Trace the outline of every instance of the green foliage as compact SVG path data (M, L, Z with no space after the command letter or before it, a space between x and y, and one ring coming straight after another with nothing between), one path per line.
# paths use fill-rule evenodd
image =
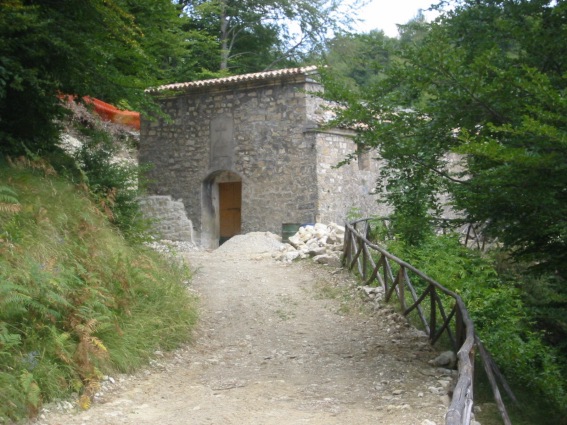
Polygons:
M127 147L128 141L118 139L101 130L93 129L83 129L81 138L83 143L74 155L81 173L81 181L85 183L100 208L110 220L130 242L141 242L150 237L151 225L149 220L143 217L137 199L143 191L143 181L140 177L140 166L130 162L117 160L119 152Z
M388 68L392 58L393 47L398 43L397 39L389 38L381 31L372 31L367 34L340 34L329 41L326 47L325 62L334 72L340 78L341 84L356 92L369 86L383 77L384 70Z
M363 218L361 212L360 208L356 207L351 207L348 212L347 215L347 220L348 222L352 222L359 219Z
M566 365L560 360L559 351L545 344L545 335L534 327L534 315L525 302L521 285L508 282L497 271L495 262L478 252L463 247L455 235L439 236L431 236L423 240L419 246L405 244L398 240L388 242L388 250L408 262L462 297L473 319L475 330L506 376L520 392L527 390L533 399L540 403L549 403L558 415L564 415L567 404L567 386L563 377ZM537 284L530 280L529 285Z
M126 104L135 109L150 112L156 110L150 98L143 90L170 76L170 68L178 66L183 44L180 26L183 22L175 6L168 0L154 0L141 3L127 0L75 0L66 2L17 0L1 0L0 5L0 139L4 154L17 155L25 153L25 147L34 153L44 154L53 150L58 141L60 129L58 121L66 111L59 99L60 94L83 96L88 95L116 104Z
M141 47L146 54L146 60L150 62L147 74L149 82L167 83L180 81L180 69L186 68L193 63L192 53L189 49L189 44L192 39L182 28L189 23L186 15L182 13L180 6L169 0L125 0L125 7L131 15L135 16L135 22L143 32L140 42Z
M380 184L385 185L385 198L410 224L425 219L424 215L436 215L438 200L435 193L448 193L455 208L462 211L468 221L486 223L485 233L499 239L520 260L529 262L544 273L567 275L567 235L566 160L567 104L565 75L567 51L563 40L567 34L565 23L566 2L537 1L463 0L431 25L420 23L416 31L411 32L411 43L401 40L382 78L357 95L343 90L336 83L325 84L329 97L339 102L337 124L360 129L356 140L358 149L376 149L386 162ZM456 153L461 160L460 167L455 164ZM426 203L420 206L412 206L414 202Z
M38 7L26 5L21 1L0 1L0 140L4 153L22 153L22 143L30 144L38 150L52 147L52 140L58 130L52 119L62 114L63 110L58 107L58 102L55 96L58 88L56 82L47 78L39 64L51 55L55 55L56 50L48 38L48 23L41 19ZM44 93L54 94L46 97Z
M536 328L540 330L548 343L557 347L560 352L567 353L567 316L564 314L567 309L567 290L563 281L555 276L546 276L533 280L523 281L522 287L523 291L523 295L534 319Z
M22 205L21 212L0 215L0 372L0 423L35 415L42 402L81 393L81 406L88 407L102 375L117 371L129 371L144 363L156 349L170 349L188 340L191 324L195 321L194 302L180 283L189 279L188 270L151 251L126 244L99 209L93 205L86 194L62 179L23 167L11 168L1 165L0 181L9 180Z
M255 72L263 70L296 65L304 61L307 55L317 52L322 46L329 34L350 27L349 10L357 7L357 2L318 0L257 0L244 2L233 0L200 0L198 1L181 1L190 20L184 29L191 37L191 47L194 58L204 58L200 65L207 70L237 73Z

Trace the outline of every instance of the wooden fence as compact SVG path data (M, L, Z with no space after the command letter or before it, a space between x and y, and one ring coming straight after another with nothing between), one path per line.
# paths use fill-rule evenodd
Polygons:
M384 248L369 241L368 236L371 231L371 221L367 218L350 223L345 224L345 242L343 256L343 265L348 267L351 271L356 267L364 285L379 284L384 290L386 303L391 301L394 294L404 315L416 314L418 323L427 333L431 344L435 344L442 337L451 344L457 354L458 364L458 377L451 402L445 417L445 425L467 425L471 423L474 400L473 388L475 368L475 357L477 352L486 372L497 405L505 425L512 425L501 396L498 382L514 400L512 392L489 354L474 331L474 325L461 297L409 264L389 253Z

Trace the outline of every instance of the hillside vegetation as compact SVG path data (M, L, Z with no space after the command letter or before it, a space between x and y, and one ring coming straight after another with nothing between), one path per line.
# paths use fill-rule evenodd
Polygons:
M388 251L408 262L452 291L461 296L474 323L474 330L500 369L518 401L513 400L505 394L504 399L514 424L537 424L542 414L546 415L547 423L566 424L567 398L565 376L566 368L559 349L546 342L546 334L533 326L538 313L525 295L527 286L545 288L551 282L518 276L522 270L520 266L512 263L498 251L484 252L463 246L457 234L437 235L430 234L417 246L413 246L404 241L397 239L379 242L387 247ZM480 404L486 399L493 401L493 395L486 381L482 364L477 355L475 393L475 404ZM484 424L490 415L481 415L476 418ZM501 423L499 417L495 414L495 423ZM378 236L378 240L383 240L383 236ZM450 306L452 301L445 305Z
M555 423L541 399L553 404L561 417L565 419L567 379L567 95L567 43L567 2L546 0L457 0L441 13L433 23L419 16L400 28L400 38L392 41L380 33L336 38L332 60L340 67L323 69L324 96L337 104L334 126L357 129L356 150L347 161L365 152L383 160L376 184L376 194L392 209L390 234L405 246L398 255L462 296L483 341L515 388L530 392L523 406L534 407L541 423ZM459 250L454 241L431 237L452 213L467 223L474 223L493 245L484 259Z
M183 285L190 277L187 269L137 244L129 244L93 202L85 186L76 186L60 176L45 162L22 159L0 163L0 424L34 415L45 401L73 395L83 408L87 408L102 376L117 371L130 371L146 362L156 349L173 349L189 339L191 326L195 320L194 300Z

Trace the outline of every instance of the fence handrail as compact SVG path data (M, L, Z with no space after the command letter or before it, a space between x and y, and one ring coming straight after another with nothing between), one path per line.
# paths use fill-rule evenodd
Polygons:
M511 393L496 365L474 331L474 324L462 298L458 295L410 264L393 255L380 246L369 241L367 237L370 232L370 218L364 218L345 224L345 239L342 262L352 270L356 264L366 285L376 280L383 288L387 302L395 292L405 315L416 309L429 336L430 341L433 345L443 333L447 333L457 354L458 364L458 375L451 402L445 417L445 425L470 425L474 400L473 394L474 364L477 349L490 382L497 405L505 425L512 425L500 394L496 377L500 379L505 389ZM427 283L427 288L419 297L411 281L409 271ZM450 297L456 302L448 316L446 312L437 291ZM429 318L425 317L421 305L429 296L431 306ZM412 306L406 307L405 292L406 286L410 290L413 301ZM390 260L399 265L400 269L395 278L389 264ZM444 323L437 330L437 310L439 311ZM380 261L374 262L370 250L380 253ZM451 324L453 317L455 322L455 338L452 333ZM357 228L360 224L364 224L363 233L359 232ZM368 262L372 264L372 271L368 277ZM383 268L383 277L378 273Z
M464 246L484 251L494 245L498 241L495 239L488 240L482 229L486 226L481 223L471 223L464 219L460 218L440 218L438 219L430 219L430 223L436 231L446 235L447 230L456 231L461 234L461 241ZM392 217L388 216L383 216L379 217L374 217L371 219L380 221L384 224L389 237L392 238L391 230L392 224L396 220ZM370 220L366 218L361 221Z

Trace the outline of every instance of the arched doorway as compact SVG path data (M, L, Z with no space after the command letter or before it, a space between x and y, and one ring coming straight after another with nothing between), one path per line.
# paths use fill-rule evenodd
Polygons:
M203 231L201 237L202 245L209 248L215 248L233 236L241 233L242 189L242 180L238 174L228 171L216 171L208 176L203 183L202 222L202 227Z

